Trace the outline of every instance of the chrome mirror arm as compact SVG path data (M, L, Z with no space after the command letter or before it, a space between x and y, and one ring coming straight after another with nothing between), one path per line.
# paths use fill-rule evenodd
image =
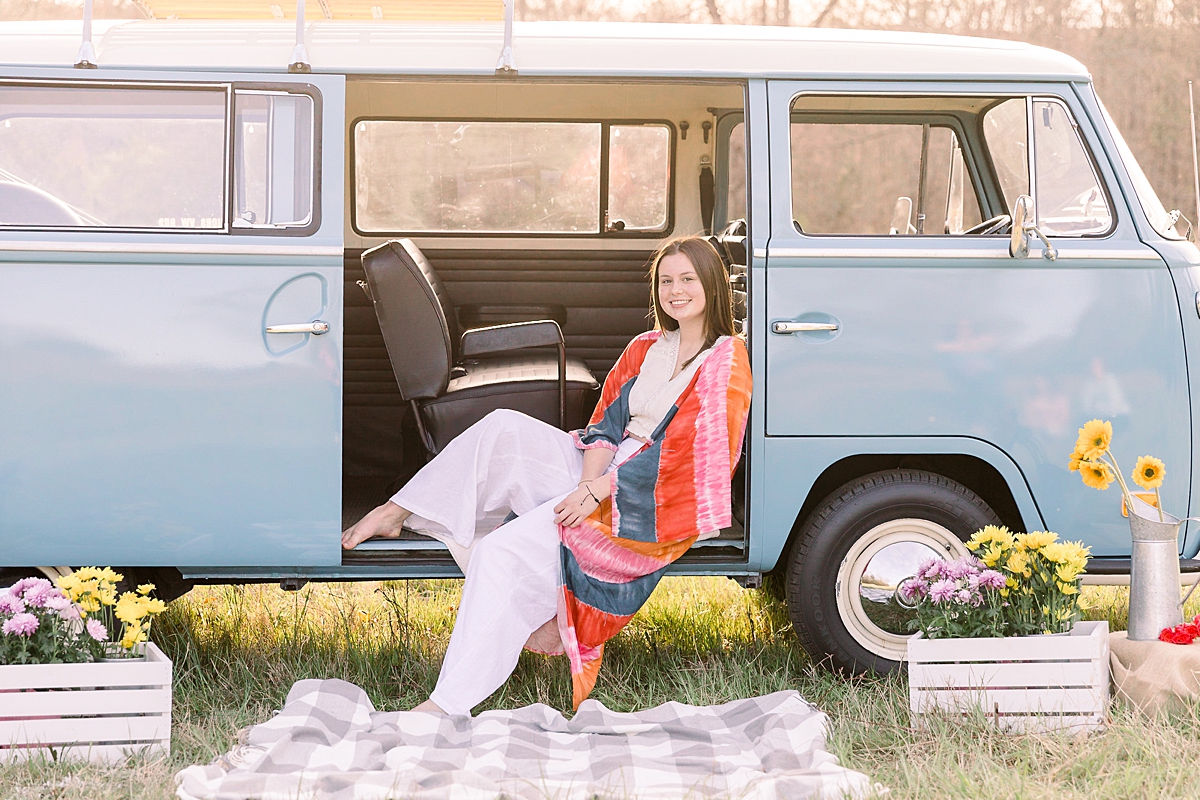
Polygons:
M1010 256L1014 258L1024 258L1028 256L1030 235L1036 236L1044 245L1043 257L1054 262L1058 256L1058 251L1053 246L1045 235L1038 227L1034 219L1032 198L1027 195L1021 195L1015 200L1012 212L1012 229L1009 248Z
M1043 257L1051 261L1056 261L1059 252L1053 246L1043 232L1038 228L1036 224L1029 224L1026 229L1030 233L1034 234L1040 239L1044 246Z

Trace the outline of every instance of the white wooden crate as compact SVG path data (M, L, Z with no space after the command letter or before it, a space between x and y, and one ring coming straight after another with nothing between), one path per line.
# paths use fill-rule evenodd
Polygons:
M31 757L74 758L95 761L118 761L130 754L167 755L170 751L172 663L153 643L147 643L145 660L49 665L0 665L0 763Z
M1055 730L1094 730L1103 726L1109 703L1109 654L1107 621L1078 622L1067 635L929 640L918 634L908 641L910 703L914 724L920 726L925 713L971 713L978 708L994 718L998 726L1016 733Z

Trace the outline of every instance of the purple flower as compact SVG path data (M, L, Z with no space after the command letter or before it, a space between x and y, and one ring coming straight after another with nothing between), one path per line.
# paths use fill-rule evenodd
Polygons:
M9 590L0 590L0 614L10 615L23 613L26 609L25 603L20 598Z
M928 581L932 581L943 577L944 560L932 558L921 563L915 577Z
M26 589L31 587L36 584L37 578L30 577L19 580L9 588L9 592L14 595L19 597L22 596Z
M61 612L67 609L71 604L70 599L59 590L54 589L46 599L44 607L52 611Z
M929 597L934 604L938 604L944 602L949 602L953 598L957 588L954 582L950 580L943 579L932 584L929 591Z
M924 598L928 592L928 586L924 581L918 578L912 578L905 581L900 585L899 590L901 598L909 602L912 602Z
M955 597L958 603L966 604L971 602L972 596L972 592L969 590L964 588L956 592Z
M1006 579L1003 574L995 570L988 569L979 574L979 584L984 587L995 589L1003 589L1006 585Z
M955 560L946 565L946 572L947 576L954 579L964 578L979 573L972 558L966 557Z
M980 607L983 603L983 598L982 594L978 591L971 592L970 600L970 604L974 607Z
M34 579L25 579L30 582L26 587L23 593L23 598L28 606L41 608L45 606L47 600L55 588L48 580L36 578Z
M37 630L39 623L37 617L29 613L19 613L6 621L0 629L3 634L10 634L29 637Z
M99 642L105 642L108 638L108 633L105 627L99 620L92 618L87 621L86 626L87 633L95 640Z

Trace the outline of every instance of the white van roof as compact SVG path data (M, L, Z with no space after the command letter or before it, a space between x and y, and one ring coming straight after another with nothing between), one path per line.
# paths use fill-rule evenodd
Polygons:
M1018 42L957 36L879 31L725 25L517 21L514 25L514 54L519 75L566 77L599 76L717 78L881 78L1090 80L1087 70L1075 59L1055 51ZM306 44L314 73L493 76L503 41L503 23L347 22L318 20L306 24ZM286 70L295 42L294 21L97 20L94 24L94 43L100 67L278 72ZM79 50L81 23L69 21L0 22L0 66L71 66Z

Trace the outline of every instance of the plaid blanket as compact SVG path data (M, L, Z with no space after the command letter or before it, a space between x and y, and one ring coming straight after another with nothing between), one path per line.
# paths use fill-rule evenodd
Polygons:
M339 680L301 680L293 686L281 711L268 721L244 731L241 745L209 766L191 766L177 774L178 796L184 800L244 800L248 798L345 800L408 798L419 800L492 800L497 797L587 800L598 797L792 798L866 797L881 790L864 775L838 766L837 759L823 748L826 717L791 690L704 708L674 702L636 713L616 713L588 699L570 721L544 704L507 711L488 711L476 717L446 717L416 712L377 713L361 688Z

